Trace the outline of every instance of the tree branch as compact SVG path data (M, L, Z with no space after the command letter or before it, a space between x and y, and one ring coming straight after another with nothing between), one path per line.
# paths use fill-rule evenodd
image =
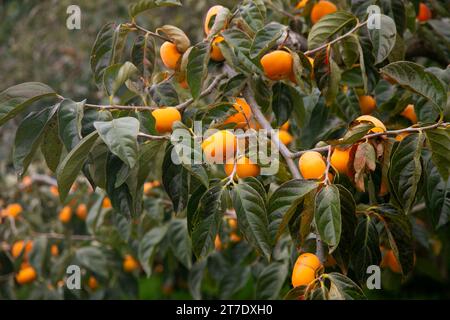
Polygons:
M270 124L266 119L260 109L249 87L247 85L243 93L244 97L246 101L250 106L253 114L255 118L262 128L266 130L270 135L271 139L279 148L281 154L284 158L294 179L298 179L301 178L299 170L297 166L292 159L291 153L283 143L281 143L278 137L274 132Z

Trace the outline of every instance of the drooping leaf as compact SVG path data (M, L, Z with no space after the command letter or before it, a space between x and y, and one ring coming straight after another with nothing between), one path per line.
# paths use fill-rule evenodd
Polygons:
M153 228L145 234L142 238L139 243L138 254L139 260L145 272L148 277L152 274L152 263L154 255L156 250L156 246L160 243L167 233L168 227L167 225L157 227Z
M270 220L269 229L272 239L275 239L277 235L281 234L284 230L295 211L296 207L300 204L304 196L318 187L318 183L314 181L296 179L287 182L281 185L272 195L269 200L268 204L269 222Z
M432 152L431 157L433 161L444 181L448 180L450 173L450 128L436 128L436 129L424 131L430 148Z
M224 185L220 183L215 185L205 192L200 201L197 212L195 213L196 217L192 219L195 223L193 226L192 237L192 245L193 251L197 257L205 257L213 250L215 238L218 233L223 213L226 209L226 202L222 199L225 191Z
M107 260L105 254L99 248L91 246L83 247L77 249L75 256L76 261L81 265L91 271L103 277L107 277L108 275Z
M406 89L418 94L426 98L432 102L437 110L441 111L444 110L447 103L447 92L443 84L436 76L429 72L428 72L421 66L412 62L402 61L398 61L390 64L382 68L380 71L383 75L388 77L388 78Z
M369 210L376 212L380 218L384 226L384 230L387 232L390 247L392 250L396 259L400 263L402 274L405 275L409 274L413 268L414 264L414 247L411 222L406 215L395 207L389 204L384 204L377 207L371 208Z
M240 13L242 17L248 26L255 32L263 27L266 16L266 9L263 1L259 0L253 1L249 0L245 0L240 7Z
M276 82L272 88L273 92L272 103L272 110L274 111L278 126L280 126L286 122L291 116L292 111L296 109L302 109L303 107L302 98L297 90L293 87L286 84L282 82Z
M370 39L371 39L373 47L375 58L375 63L379 63L386 59L389 55L391 51L394 47L396 40L396 36L397 32L395 23L393 19L381 13L379 16L381 28L374 28L369 30Z
M151 86L149 91L152 99L156 105L161 106L175 106L179 103L179 99L178 94L173 85L169 82L160 82L162 83L155 84Z
M136 67L139 71L142 76L148 81L152 78L155 67L156 55L156 44L154 38L147 34L146 35L137 37L133 45L131 53L131 61Z
M246 239L263 255L269 260L271 255L271 241L268 228L268 219L264 201L260 194L250 184L240 183L234 188L233 197L233 205L236 211L238 223Z
M47 85L37 82L26 82L9 88L0 93L0 126L2 125L23 111L34 102L42 98L56 96L55 91Z
M62 101L58 110L58 121L59 135L64 144L66 150L70 151L81 141L82 137L81 133L82 125L82 121L84 114L84 105L85 101L79 102L75 102L69 99L66 99Z
M186 219L172 219L170 223L168 232L170 245L177 259L188 269L190 269L192 265L192 255L191 244L188 233Z
M135 166L138 156L138 149L137 136L139 132L139 121L133 117L124 117L109 121L101 122L99 121L94 123L94 126L97 130L100 137L110 149L112 153L119 157L119 158L131 168Z
M48 167L52 172L56 172L58 166L60 161L63 147L63 143L60 139L58 132L58 123L56 117L54 117L47 126L43 135L41 146L41 151Z
M14 168L19 176L23 175L27 169L42 140L46 128L50 122L53 116L57 111L59 105L48 107L39 111L30 113L20 124L17 130L14 144L13 157Z
M422 175L421 152L425 138L424 134L420 133L418 134L411 134L403 139L393 153L391 159L391 165L389 171L389 179L391 183L393 193L394 193L399 203L406 212L409 212L415 200L418 187Z
M81 169L84 163L87 158L90 151L98 137L98 131L94 131L83 138L77 146L71 150L58 167L57 172L57 176L58 186L60 197L61 202L64 202L72 185Z
M288 268L286 263L278 262L273 262L268 265L259 273L256 284L256 293L257 299L277 299L284 282L288 274Z
M356 275L361 282L364 282L368 276L367 271L367 267L371 265L379 265L381 261L381 257L379 236L375 221L370 215L364 215L358 218L358 224L354 233L354 237L352 240L351 265Z
M199 43L193 47L189 54L188 58L187 71L187 81L192 95L194 99L198 98L201 92L203 85L205 79L207 75L207 66L209 61L210 53L210 43L206 41Z
M115 64L110 66L105 69L103 77L103 81L106 91L110 97L114 96L122 85L128 80L139 72L137 68L132 63L128 61L122 64Z
M339 244L342 230L342 224L340 200L338 188L334 185L329 185L322 188L317 194L315 203L315 222L322 241L329 245L330 249L330 253L334 251Z

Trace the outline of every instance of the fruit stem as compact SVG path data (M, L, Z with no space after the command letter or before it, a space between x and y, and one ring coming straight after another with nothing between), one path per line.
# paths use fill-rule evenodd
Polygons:
M331 161L332 147L333 146L329 145L328 148L326 168L325 172L324 176L325 175L323 183L326 185L329 185L331 181L330 181L328 176L331 165Z

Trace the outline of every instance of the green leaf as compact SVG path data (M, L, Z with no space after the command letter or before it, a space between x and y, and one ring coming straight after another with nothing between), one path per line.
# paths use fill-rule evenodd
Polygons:
M272 239L276 239L280 235L281 235L288 224L296 209L306 195L318 187L318 182L300 179L295 180L291 180L283 184L277 189L274 192L271 196L268 203L269 220L270 220L269 228Z
M112 153L116 155L131 168L135 166L138 156L138 147L137 138L139 131L139 121L133 117L123 117L111 121L101 122L99 121L94 123L94 126L97 130L100 137L110 149Z
M140 145L138 159L138 165L139 170L138 175L138 187L143 186L145 182L151 171L158 167L157 162L159 156L164 153L166 142L162 140L154 140L146 142Z
M377 207L370 208L370 210L375 211L381 219L385 230L388 236L390 248L391 248L394 254L401 267L403 275L407 275L412 271L414 264L414 247L411 223L408 216L401 212L395 207L389 204L384 204Z
M353 194L342 185L336 185L339 190L341 213L342 226L341 239L337 248L337 255L340 259L336 259L338 263L342 270L347 270L351 255L352 244L354 241L354 235L357 224L356 210L356 206Z
M266 16L266 9L263 1L259 0L245 0L240 8L240 13L242 17L248 26L255 32L263 27Z
M82 125L82 121L84 114L84 107L85 101L79 102L75 102L69 99L64 99L60 104L58 111L58 120L59 134L60 138L64 144L66 150L70 151L80 142L82 137L81 133Z
M58 166L60 161L63 147L63 144L60 139L58 133L58 123L56 119L57 118L53 118L48 124L43 135L41 146L41 151L48 167L52 172L56 172Z
M116 64L112 65L105 69L103 77L103 82L107 93L110 97L114 96L122 85L133 76L139 72L138 70L132 63L128 61L122 64Z
M250 49L250 58L253 59L260 57L264 54L277 43L277 42L286 31L288 27L275 22L271 22L258 31L255 36Z
M192 232L194 228L194 226L198 223L198 219L199 217L197 214L197 210L199 206L200 202L201 199L207 190L207 188L203 185L201 184L197 186L197 187L192 193L189 198L186 210L187 221L187 225L189 236L192 236Z
M208 190L202 197L197 211L194 218L192 220L196 223L193 225L192 238L192 243L193 251L198 258L207 256L213 249L215 238L218 233L223 214L226 209L226 202L223 198L225 187L219 183Z
M148 277L152 274L152 263L154 255L156 250L156 246L160 243L167 233L168 228L167 224L162 226L153 228L145 234L142 238L139 243L138 252L138 257L141 264L145 272Z
M352 240L351 265L358 279L362 282L364 282L368 276L367 271L367 267L371 265L379 265L381 261L381 257L379 235L376 226L376 222L370 215L361 215L358 220L358 224L354 232L354 236Z
M220 290L219 299L223 300L225 299L229 299L237 292L241 289L247 284L250 274L250 266L243 266L238 264L234 264L236 265L231 266L225 270L225 273L220 281L219 286Z
M206 41L203 41L194 46L190 52L188 57L187 72L187 81L192 95L194 99L197 99L200 95L203 85L205 79L207 75L207 66L209 61L210 53L210 43Z
M344 11L339 11L327 15L323 17L313 26L308 36L308 49L313 49L325 43L327 39L343 29L343 28L352 26L356 24L357 20L355 16L348 12Z
M343 39L341 43L342 47L342 57L344 62L348 69L349 68L350 68L355 64L359 57L358 40L357 36L353 34Z
M266 300L277 299L288 274L288 268L286 263L277 262L273 262L265 267L259 274L257 279L256 286L256 299Z
M100 249L96 247L89 246L87 247L82 247L78 249L75 254L75 258L77 262L81 265L94 273L106 278L108 275L107 260L105 255Z
M317 194L315 202L315 221L317 229L323 242L329 245L330 249L330 253L333 252L338 245L341 237L342 225L339 189L334 185L329 185L324 187Z
M404 88L420 95L431 101L437 109L441 112L445 109L447 102L447 93L446 89L440 80L436 76L429 72L428 72L421 66L412 62L402 61L398 61L390 64L382 68L380 72L394 81Z
M69 152L69 153L59 165L57 171L57 179L61 202L64 202L72 185L76 178L84 163L87 158L89 153L98 137L98 132L94 131L82 139L78 145Z
M447 224L450 220L450 179L445 180L443 179L434 163L429 159L426 164L425 194L426 204L430 214L430 218L435 228L439 228Z
M203 260L198 260L192 267L190 270L188 277L188 281L189 291L194 299L199 301L202 297L201 292L201 287L207 265L207 259L201 259Z
M389 169L389 177L391 184L393 193L405 212L409 212L416 199L416 194L418 189L418 185L422 175L421 153L423 144L425 137L421 132L420 134L411 134L403 139L393 153L391 159L391 165Z
M48 239L44 236L39 236L33 239L33 245L30 253L29 254L29 263L34 267L36 271L39 276L44 276L43 272L45 269L45 263L48 256L47 247L48 249Z
M108 23L103 26L99 32L92 48L90 61L91 69L94 75L94 81L98 84L102 81L106 68L119 62L125 43L126 37L128 34L129 28L121 24L117 25L114 23Z
M425 131L427 142L432 152L431 155L433 162L436 166L440 174L444 181L448 180L450 173L450 128L438 128L434 129Z
M142 35L136 38L132 48L131 55L131 61L136 67L145 80L150 81L152 78L155 69L156 57L156 44L154 38L148 34Z
M272 109L275 115L277 121L277 125L280 126L286 122L291 116L292 111L296 109L298 110L304 108L302 98L297 90L293 87L282 82L276 82L272 88L273 92L272 105Z
M245 55L249 55L252 44L250 37L245 33L239 29L238 29L232 28L234 29L228 29L221 32L221 34L224 38L225 42L227 42L231 48L240 51Z
M14 168L19 176L22 176L26 171L31 161L42 141L46 127L50 122L53 116L57 112L58 105L52 107L48 107L39 111L30 113L20 124L17 130L14 144L13 157Z
M260 194L250 184L240 183L234 188L233 197L233 207L235 208L237 217L238 223L246 239L262 254L269 260L271 255L271 242L268 229L268 219L264 201Z
M46 85L38 82L27 82L9 88L0 93L0 126L2 125L23 111L34 102L45 97L57 96L53 89Z
M155 84L150 87L149 93L156 105L161 106L174 106L178 105L179 101L178 93L174 87L170 82L160 82L162 83Z
M371 39L373 47L373 51L375 56L375 63L377 64L383 61L387 58L394 47L396 40L396 36L397 32L395 23L393 19L383 14L379 15L380 20L381 28L374 28L369 30L370 39Z
M179 212L183 211L187 204L189 193L189 185L190 177L187 170L183 166L179 164L174 164L172 156L173 145L169 145L166 150L163 162L162 171L162 182L165 190L172 201L175 212Z
M129 14L132 19L133 19L138 15L148 10L159 7L181 6L182 6L181 2L178 0L141 0L133 4L129 5Z
M191 244L188 233L186 219L172 219L170 223L168 232L170 245L177 259L188 269L190 269L192 265L192 257Z
M106 191L113 207L115 211L128 218L136 216L136 208L134 200L134 196L136 196L135 179L137 168L132 169L116 156L109 152L108 155L106 165Z
M366 298L363 292L351 279L340 273L333 272L326 275L330 282L330 287L328 293L328 298L331 300L357 300L366 299Z

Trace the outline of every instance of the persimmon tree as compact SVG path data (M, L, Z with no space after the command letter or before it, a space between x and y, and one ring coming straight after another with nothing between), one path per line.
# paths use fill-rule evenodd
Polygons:
M99 32L91 53L93 80L104 92L104 102L74 101L42 83L28 82L11 87L0 93L0 125L23 115L15 137L13 164L25 192L45 199L44 209L23 200L23 206L11 205L13 199L4 199L0 229L1 243L2 296L11 297L28 282L33 287L29 297L74 298L135 297L137 278L143 273L148 276L164 267L168 280L187 285L193 298L211 297L222 298L238 297L244 286L252 287L251 297L266 299L363 299L367 294L368 266L380 266L402 281L408 281L418 259L440 256L439 263L448 269L448 255L429 247L433 240L448 248L449 195L450 141L449 68L443 68L449 63L448 8L432 0L431 4L399 0L361 1L243 1L233 8L217 6L205 10L205 21L198 21L206 36L194 45L180 27L167 24L150 31L139 16L150 9L152 13L182 6L179 0L141 0L129 6L129 22L109 22ZM251 158L250 136L264 133L263 139L276 146L278 171L264 175L265 164ZM187 156L178 151L174 130L185 130L193 143L189 160L200 152L201 163L174 160ZM39 150L56 179L37 177L33 183L26 172ZM73 263L83 268L83 291L65 289L66 268ZM209 159L222 152L231 156L226 164L215 164ZM30 187L43 184L52 184L53 193ZM219 129L212 135L201 136L207 129ZM232 134L236 128L246 130L244 134ZM367 10L373 4L380 12ZM201 122L200 134L194 124Z

